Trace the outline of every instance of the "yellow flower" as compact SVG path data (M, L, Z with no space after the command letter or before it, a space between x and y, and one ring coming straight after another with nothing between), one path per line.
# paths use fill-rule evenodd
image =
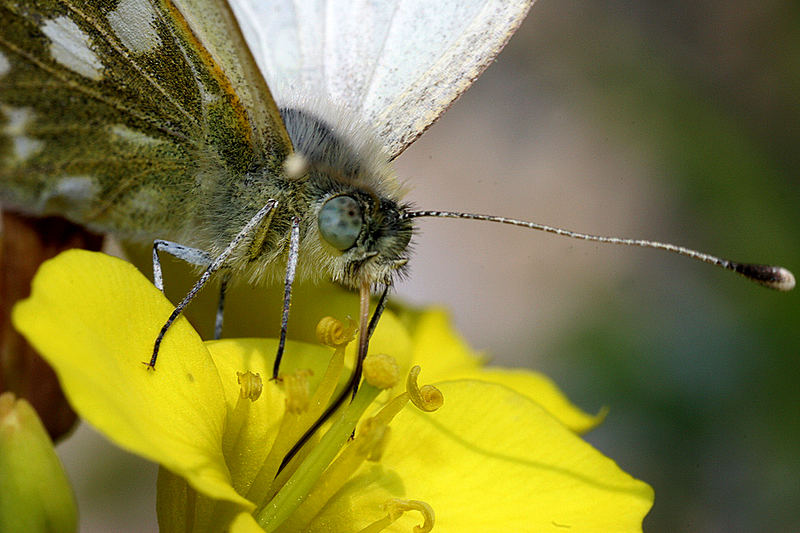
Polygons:
M81 416L118 445L160 464L157 510L162 531L412 531L417 524L426 530L435 522L435 531L637 531L654 498L649 486L632 478L575 435L599 421L573 408L549 380L530 372L483 369L480 361L451 330L444 312L432 311L401 319L387 311L372 339L370 353L388 353L392 358L376 358L378 368L395 368L402 376L419 364L424 382L434 382L445 402L435 413L421 410L406 400L420 392L413 378L386 391L364 383L353 403L339 411L282 470L283 459L305 430L325 408L346 370L343 342L336 347L289 341L282 384L258 378L269 375L276 346L275 340L241 339L203 342L185 319L179 319L164 340L155 372L146 370L155 337L173 307L131 264L100 254L72 250L43 265L35 280L31 297L14 310L14 323L55 368L71 404ZM381 387L391 387L393 379L373 381ZM359 419L355 440L348 441Z

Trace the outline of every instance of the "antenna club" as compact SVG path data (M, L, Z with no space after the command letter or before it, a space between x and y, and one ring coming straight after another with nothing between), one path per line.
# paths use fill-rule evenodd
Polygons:
M792 272L785 268L780 266L749 264L741 264L731 263L729 268L731 268L736 272L766 287L784 292L792 290L795 286L795 278Z
M789 291L794 289L794 274L788 269L780 267L781 275L784 276L785 280L779 290L785 291Z
M776 267L778 280L775 285L774 288L781 291L788 291L792 290L795 286L795 278L792 272L787 269L783 267Z

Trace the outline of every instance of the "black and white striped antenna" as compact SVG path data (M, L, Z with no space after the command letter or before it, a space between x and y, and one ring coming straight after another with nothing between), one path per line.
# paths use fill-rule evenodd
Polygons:
M781 266L777 266L735 262L673 244L647 240L622 238L587 234L537 223L497 216L447 211L420 210L406 212L403 218L419 218L423 217L452 218L497 222L541 231L571 238L602 243L641 247L667 251L729 270L739 274L766 287L781 291L788 291L793 289L795 285L795 278L791 271Z

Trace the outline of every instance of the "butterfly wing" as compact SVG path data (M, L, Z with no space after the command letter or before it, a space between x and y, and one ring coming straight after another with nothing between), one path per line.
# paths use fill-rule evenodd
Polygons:
M255 150L263 154L268 153L272 147L280 147L282 151L286 151L286 145L291 146L289 139L270 91L244 39L228 3L223 0L174 0L166 4L168 9L171 4L179 14L176 19L185 21L192 33L198 49L207 51L211 56L212 61L207 62L208 69L215 72L221 83L229 85L227 93L242 102L241 112L246 115L255 138L252 143Z
M395 158L441 115L458 96L466 90L498 54L524 18L534 0L389 0L385 1L353 0L231 0L231 4L257 62L279 102L296 100L294 93L321 95L374 127L387 153Z
M221 0L46 0L40 1L0 0L0 200L34 214L59 214L95 228L129 237L178 236L195 221L194 200L210 194L221 176L239 180L254 164L278 169L291 146L276 107L227 5Z

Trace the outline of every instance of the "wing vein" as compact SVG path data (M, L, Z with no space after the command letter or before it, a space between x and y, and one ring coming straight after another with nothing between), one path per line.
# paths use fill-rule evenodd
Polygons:
M87 221L98 219L112 208L116 204L117 200L123 196L126 192L134 187L134 186L145 182L144 178L151 172L143 169L136 173L131 173L112 190L107 193L104 197L103 204L98 206L86 216Z
M92 18L66 0L61 0L65 6L93 28L96 32L102 36L106 43L126 61L127 61L142 78L161 95L182 115L199 129L200 125L196 119L188 112L183 107L180 103L171 96L169 92L162 87L160 83L141 67L137 61L121 47L118 39L111 36Z
M9 50L28 62L46 72L62 82L64 85L73 90L116 109L127 116L146 123L170 136L185 142L192 142L184 134L166 127L146 114L139 113L133 108L126 106L115 100L107 98L99 92L91 89L70 79L57 69L52 68L37 58L11 43L0 36L0 43Z
M375 81L375 73L378 67L379 61L383 54L387 44L388 38L390 34L396 18L395 16L399 8L399 4L404 0L398 0L395 4L390 22L383 37L379 52L375 56L376 58L371 67L367 83L364 86L358 106L358 111L363 111L364 105Z

